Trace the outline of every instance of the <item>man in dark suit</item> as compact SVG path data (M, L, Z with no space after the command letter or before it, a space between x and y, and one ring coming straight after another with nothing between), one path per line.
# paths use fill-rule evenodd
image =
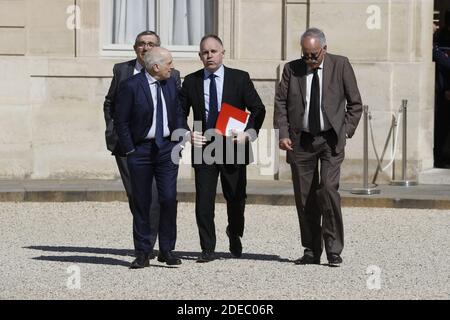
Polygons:
M448 120L450 116L450 56L449 58L450 51L444 48L440 48L437 43L433 43L432 57L435 64L435 120L434 143L434 166L440 168L448 168L450 163L450 129L448 125ZM447 11L445 16L446 18L446 27L442 31L447 32L450 42L450 11Z
M107 149L110 150L115 157L121 178L126 191L129 203L130 211L134 212L134 205L133 205L129 171L127 165L126 158L117 142L118 138L113 119L116 107L117 94L119 86L123 81L140 72L144 66L144 57L145 53L160 45L160 38L154 31L144 31L137 35L134 46L134 50L136 54L136 59L114 65L113 72L113 76L109 90L104 102L104 116L106 124L106 129L105 134ZM151 207L152 225L156 227L155 231L157 231L157 227L159 219L159 201L153 201ZM177 86L180 90L181 86L180 73L174 69L170 75L176 80ZM152 189L154 199L158 198L156 183ZM157 232L153 231L151 242L154 245L156 241Z
M341 254L344 243L344 235L339 192L340 166L344 159L344 150L346 139L352 137L360 119L362 111L362 102L353 70L347 58L327 53L326 39L322 31L312 27L301 36L302 59L292 61L286 64L275 97L274 124L275 129L279 129L279 148L287 151L287 161L291 166L295 197L300 226L302 244L305 249L303 257L295 261L296 264L319 264L323 248L322 235L329 265L336 266L342 262ZM319 179L319 161L320 163L320 182Z
M251 160L249 141L255 139L265 117L265 108L247 72L223 66L224 49L221 39L215 35L207 35L201 40L199 56L204 65L203 69L186 76L180 94L180 100L186 119L192 106L194 119L194 129L191 133L191 141L193 145L193 165L195 173L196 197L196 217L199 233L202 252L197 262L208 262L214 260L215 254L216 239L214 217L216 190L219 174L224 196L227 202L228 225L226 232L229 238L230 251L234 257L240 257L242 253L241 239L244 229L244 216L246 193L246 166ZM204 131L214 128L222 103L227 103L242 110L248 109L250 113L249 119L244 132L240 132L231 138L224 138L223 149L214 150L213 163L206 161L203 156L198 162L195 156L198 150L205 151L210 143ZM226 159L226 153L231 153L227 146L234 150L234 157ZM200 124L201 128L196 128L196 123Z
M178 171L178 163L172 162L172 150L176 143L171 140L171 134L176 130L184 127L184 120L179 103L176 82L170 75L173 69L172 56L168 50L160 47L156 47L144 56L145 68L138 74L123 82L120 87L117 96L117 107L114 114L114 118L120 146L125 154L130 175L130 181L134 208L133 215L133 235L136 258L129 268L142 268L148 266L153 250L151 221L149 214L151 203L159 199L152 199L152 184L155 177L161 209L159 225L159 248L158 261L171 265L181 264L181 260L172 253L176 240L176 215L177 211L176 194L176 186Z

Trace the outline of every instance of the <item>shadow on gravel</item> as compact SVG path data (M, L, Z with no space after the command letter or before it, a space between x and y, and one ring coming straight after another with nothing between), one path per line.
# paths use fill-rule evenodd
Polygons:
M289 262L293 262L290 259L281 258L277 255L256 254L250 253L246 253L244 252L240 258L237 259L242 260L247 260L268 261ZM200 254L200 252L175 251L181 259L190 260L197 260ZM228 252L215 252L216 258L221 259L236 259Z
M74 256L41 256L32 258L34 260L48 261L59 262L82 263L90 264L109 265L129 267L130 266L130 262L125 261L112 258L98 257ZM168 268L170 269L178 267L159 265L150 263L150 267L163 268Z
M102 254L134 257L134 250L125 249L103 248L88 247L64 246L28 246L24 249L40 250L50 252L84 253L95 254ZM32 259L40 260L57 261L67 262L90 263L95 264L118 265L129 266L129 262L112 258L77 256L58 256L54 257L50 256L43 256ZM294 261L275 255L261 254L245 253L245 251L239 259L244 260L269 261L286 262L291 263ZM174 251L181 259L188 260L197 260L200 254L198 251ZM216 252L216 257L219 259L236 259L228 252ZM155 255L157 255L158 251L154 249Z
M126 249L102 248L88 247L84 247L54 246L29 246L23 248L28 249L55 252L75 252L79 253L102 254L115 255L124 256L130 256L134 257L134 250Z
M106 257L84 256L76 255L71 256L42 256L31 258L34 260L46 261L61 262L80 263L104 265L109 265L129 267L132 260L127 261ZM28 246L24 249L29 249L62 253L67 252L74 253L72 252L95 254L103 254L127 256L134 257L134 250L122 249L101 248L85 247L52 246ZM153 264L151 259L150 263L150 267L169 268L176 268L178 267Z
M101 257L75 256L41 256L32 258L33 260L48 261L59 262L82 263L92 264L107 265L113 265L128 266L131 264L125 261L112 258Z

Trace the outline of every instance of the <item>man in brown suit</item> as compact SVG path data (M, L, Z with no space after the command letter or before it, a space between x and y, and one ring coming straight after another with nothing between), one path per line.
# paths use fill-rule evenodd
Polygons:
M322 236L329 266L337 266L342 262L341 253L343 249L344 237L339 190L340 166L344 159L344 150L346 139L352 137L360 119L362 111L362 103L353 69L346 57L327 53L326 39L322 31L312 27L301 36L302 59L292 61L286 64L275 95L274 127L279 130L279 148L287 151L287 161L291 166L296 204L300 225L302 245L305 249L302 257L294 262L298 264L319 264L323 248Z

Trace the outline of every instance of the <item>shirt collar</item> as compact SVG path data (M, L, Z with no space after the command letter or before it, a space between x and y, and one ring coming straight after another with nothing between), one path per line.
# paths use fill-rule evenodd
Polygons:
M318 68L318 69L323 70L323 66L325 57L324 58ZM312 70L308 65L307 68L307 72L308 74L313 72L313 68Z
M136 60L135 69L140 72L141 70L142 72L143 67L139 62L136 58Z
M159 82L156 79L151 76L147 70L145 70L145 74L148 80L151 85L157 83L155 82Z
M213 73L219 78L223 78L224 76L224 66L223 64ZM204 70L204 80L208 79L208 78L211 74L212 73L205 69Z

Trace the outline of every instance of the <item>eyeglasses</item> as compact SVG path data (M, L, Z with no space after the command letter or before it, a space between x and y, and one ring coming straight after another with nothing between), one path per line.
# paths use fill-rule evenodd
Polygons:
M323 50L323 48L321 48L320 51L314 54L305 55L302 51L302 56L300 57L306 61L314 62L318 62L318 58L319 58Z
M136 47L143 48L146 46L150 47L148 48L158 47L158 45L152 42L138 42Z

